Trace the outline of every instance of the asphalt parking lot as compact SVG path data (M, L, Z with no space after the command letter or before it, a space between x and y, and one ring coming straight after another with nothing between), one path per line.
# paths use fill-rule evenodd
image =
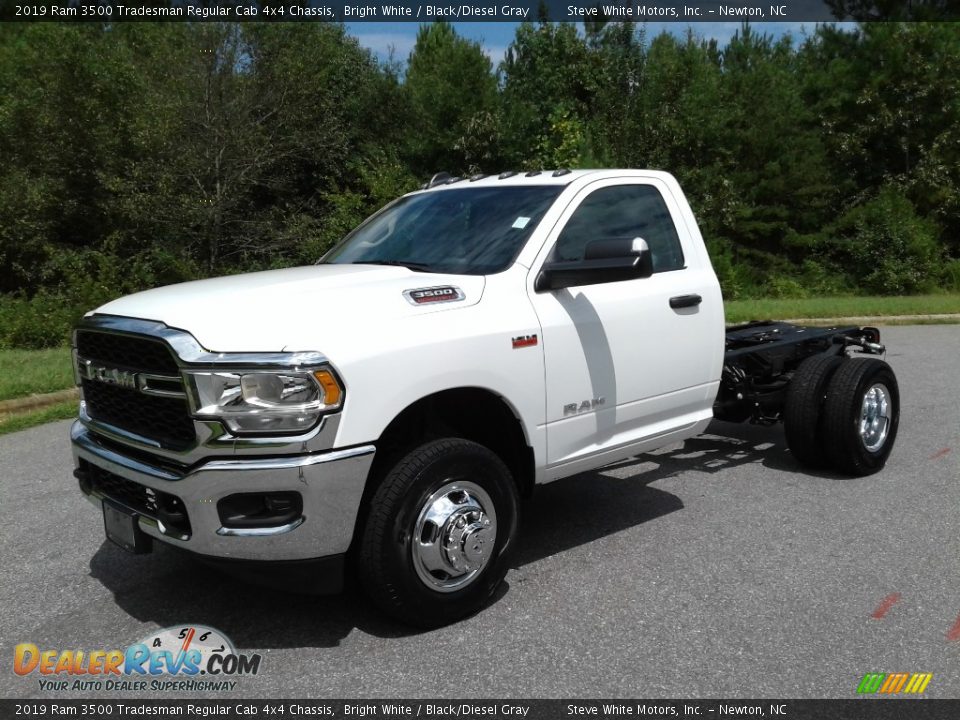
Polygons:
M158 628L194 622L221 629L241 650L264 655L259 675L244 679L233 697L531 698L550 697L851 697L866 672L931 672L928 697L960 697L960 389L960 326L886 327L882 335L900 383L903 406L899 438L888 466L880 475L855 480L801 471L785 448L781 429L714 423L708 435L608 468L544 486L526 506L520 553L501 593L485 612L451 627L421 634L382 619L357 595L315 598L264 590L221 575L164 546L147 556L130 556L103 540L102 518L80 495L71 474L67 421L0 437L0 662L0 697L54 697L39 690L36 675L21 679L12 672L13 647L28 640L48 649L122 648Z

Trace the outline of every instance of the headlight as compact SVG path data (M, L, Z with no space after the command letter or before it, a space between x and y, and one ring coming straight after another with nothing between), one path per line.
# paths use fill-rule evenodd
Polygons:
M191 391L194 416L200 419L220 419L231 432L242 434L288 433L297 434L307 431L316 424L322 414L339 409L342 403L343 389L330 368L323 367L315 370L287 369L225 370L188 370L186 374Z

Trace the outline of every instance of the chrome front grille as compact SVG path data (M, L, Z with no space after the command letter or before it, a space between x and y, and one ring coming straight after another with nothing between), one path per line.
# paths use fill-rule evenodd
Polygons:
M92 420L104 423L156 442L164 449L185 450L195 444L196 434L185 394L178 396L177 389L183 390L179 367L171 351L163 342L142 336L83 330L78 330L76 344L83 393L87 413ZM159 393L156 389L159 385L163 388Z
M80 356L87 360L101 361L112 366L133 371L172 376L178 376L180 371L177 362L167 346L163 342L139 336L83 330L77 332L77 349Z

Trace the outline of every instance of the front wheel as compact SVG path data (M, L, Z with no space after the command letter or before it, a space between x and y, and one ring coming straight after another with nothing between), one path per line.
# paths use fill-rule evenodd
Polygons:
M360 580L370 598L380 609L407 623L424 627L439 627L476 612L490 598L505 575L517 533L519 503L515 483L501 459L484 446L458 437L429 442L408 453L387 472L371 500L360 542L358 559Z
M840 471L857 476L869 475L883 468L893 447L899 426L900 404L898 384L892 368L884 361L873 358L857 358L844 361L832 376L828 385L823 413L825 449L832 465Z

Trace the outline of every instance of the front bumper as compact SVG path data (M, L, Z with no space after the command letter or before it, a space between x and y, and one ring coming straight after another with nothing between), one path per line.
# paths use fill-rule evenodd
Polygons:
M80 468L89 464L129 482L156 492L173 495L182 502L189 520L189 531L166 526L161 518L140 507L131 507L129 500L81 483L81 489L90 501L100 508L105 497L136 512L140 529L155 539L211 559L234 561L300 561L345 554L350 544L365 483L375 452L373 445L319 453L269 458L210 459L181 472L125 455L116 446L103 443L79 421L72 426L71 436L75 467ZM223 528L216 503L224 497L238 493L293 491L301 494L303 502L302 517L280 528Z

